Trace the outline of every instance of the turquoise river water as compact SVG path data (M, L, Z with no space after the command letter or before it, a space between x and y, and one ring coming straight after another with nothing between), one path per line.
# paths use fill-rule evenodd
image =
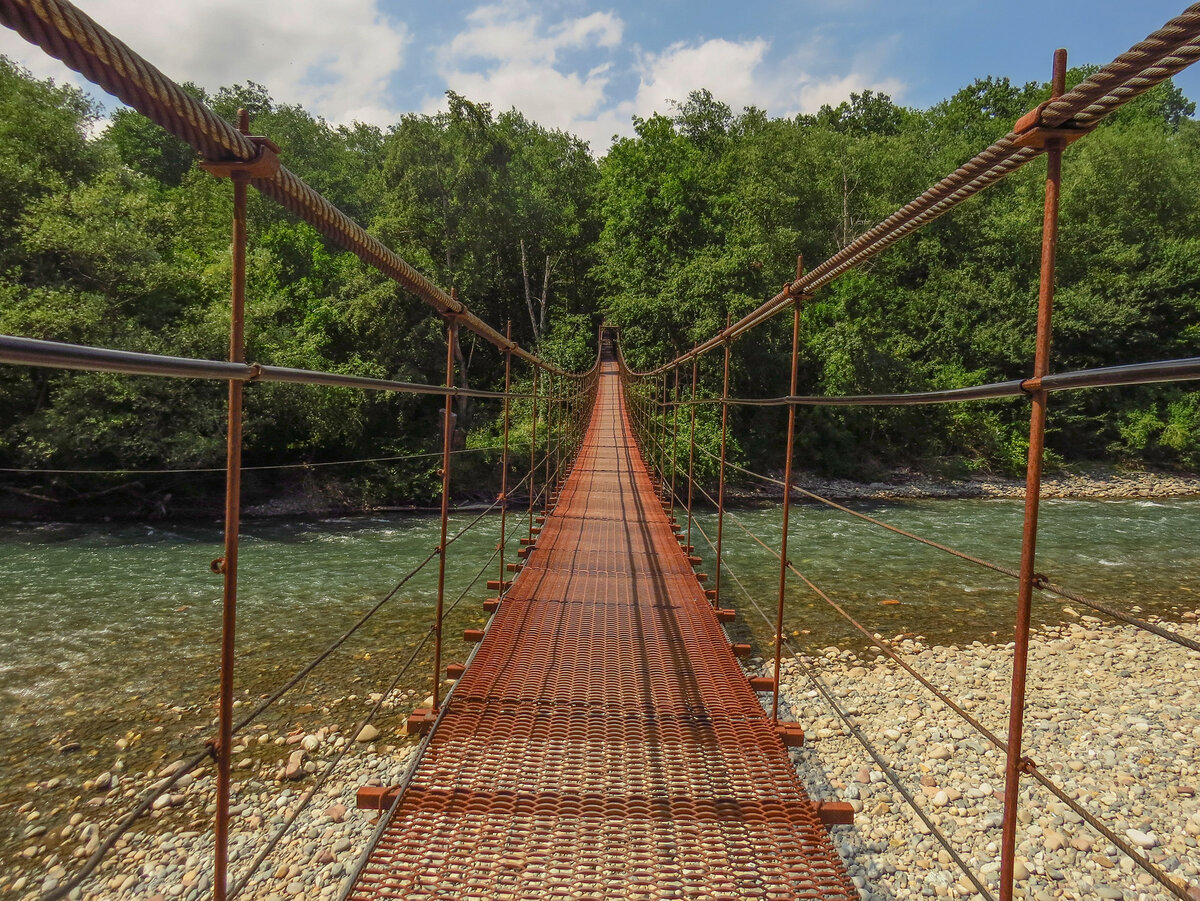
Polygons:
M16 838L3 814L28 797L32 784L60 777L63 791L110 765L117 738L138 735L125 766L151 768L164 755L194 750L209 733L216 687L221 584L208 565L221 552L216 525L16 524L0 527L0 571L5 587L0 616L0 846ZM437 540L437 518L399 514L304 521L250 520L244 525L238 627L238 695L246 699L268 692L327 645L428 553ZM794 508L790 555L796 566L873 630L887 636L917 633L933 643L1011 640L1015 582L823 507ZM1169 618L1200 606L1200 499L1162 501L1045 501L1038 568L1055 580L1113 605ZM273 727L307 725L329 705L349 724L362 708L338 707L339 699L380 691L430 626L437 568L431 564L272 714ZM978 556L1016 565L1023 507L1010 500L933 500L862 505L864 512ZM772 631L753 611L742 590L773 610L779 564L741 530L744 526L774 548L781 534L778 508L736 511L726 518L723 605L740 608L734 633L765 648ZM792 579L787 602L786 629L803 648L863 647L851 629L800 583ZM448 604L469 584L496 546L500 519L491 515L449 548ZM489 595L481 579L447 620L447 661L463 660L462 629L484 623L480 602ZM428 653L401 685L417 702L428 693ZM1053 623L1067 616L1060 602L1037 598L1034 618ZM693 542L711 574L713 553L696 529ZM705 512L697 522L715 537L715 515ZM458 513L451 528L461 528L474 514ZM79 751L62 755L60 746L78 741ZM494 563L485 578L498 578Z

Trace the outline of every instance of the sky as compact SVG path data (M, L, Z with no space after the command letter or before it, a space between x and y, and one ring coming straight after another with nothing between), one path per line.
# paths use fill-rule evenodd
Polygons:
M432 113L444 108L447 89L502 110L515 107L541 125L570 131L589 141L594 154L604 154L613 137L633 134L633 117L668 112L692 90L706 88L737 111L754 104L773 116L789 116L845 100L851 92L882 91L906 106L928 107L982 76L1006 76L1016 83L1047 80L1054 47L1067 46L1072 64L1107 62L1184 9L1183 0L1012 0L1004 5L976 0L741 0L738 4L689 0L498 0L481 3L452 0L254 0L77 0L81 8L176 81L192 81L207 89L253 80L266 86L277 103L296 103L338 125L362 120L385 128L405 113ZM84 85L82 79L7 29L0 28L0 51L39 75ZM1176 79L1189 97L1200 98L1199 66ZM98 87L88 92L111 106Z

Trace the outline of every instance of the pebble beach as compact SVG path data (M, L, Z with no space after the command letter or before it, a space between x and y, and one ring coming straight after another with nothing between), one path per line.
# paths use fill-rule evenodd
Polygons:
M1178 882L1195 899L1200 894L1200 654L1143 631L1069 611L1076 621L1037 632L1031 641L1025 751L1069 795ZM804 660L831 688L838 701L959 854L993 891L998 885L1004 755L891 661L832 648ZM784 668L783 697L806 729L806 747L792 752L800 774L814 799L848 801L856 810L854 826L833 826L834 841L867 901L933 897L964 898L978 895L948 854L793 661ZM1040 900L1097 898L1148 901L1173 897L1113 844L1042 787L1028 777L1022 781L1017 874L1018 897ZM1012 646L927 647L911 637L894 643L902 658L1002 738L1006 736ZM1192 639L1200 639L1196 612L1168 627Z
M374 829L375 812L356 810L355 792L364 785L395 785L401 780L418 744L403 733L403 719L381 728L369 725L354 735L343 734L337 723L284 735L252 727L236 743L231 812L231 886L236 885L265 845L302 804L302 812L238 897L247 899L313 901L335 897ZM215 810L215 766L202 765L186 775L156 801L151 813L127 832L86 885L70 893L72 899L198 899L210 897L213 854L212 817ZM0 878L0 896L36 900L73 874L118 820L149 788L174 774L183 761L172 761L156 771L129 773L117 766L84 783L76 811L40 810L34 795L21 812L29 824L18 866ZM329 762L345 749L345 754L321 787L313 787ZM384 699L386 707L412 706L412 698Z

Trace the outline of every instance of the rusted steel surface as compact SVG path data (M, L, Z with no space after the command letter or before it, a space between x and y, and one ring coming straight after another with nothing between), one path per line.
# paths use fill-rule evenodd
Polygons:
M1005 774L1004 813L1001 852L1000 901L1010 901L1014 896L1014 872L1017 840L1020 779L1023 769L1022 748L1032 600L1034 588L1038 520L1045 440L1047 393L1039 389L1032 393L1022 546L1015 627ZM1041 378L1049 373L1051 345L1062 153L1066 142L1060 138L1052 137L1044 142L1047 158L1034 377ZM1054 55L1051 103L1065 92L1067 52L1060 48Z
M214 569L223 575L222 628L218 701L218 735L214 743L217 766L217 790L214 829L215 840L213 894L215 901L224 901L227 895L227 877L229 854L230 813L236 622L243 430L243 383L231 380L228 385L224 543L223 556ZM231 307L229 358L234 364L245 361L245 323L248 173L234 169L230 174L234 189L234 203L232 232ZM249 131L248 113L241 108L238 112L239 129L243 134Z
M814 803L805 795L780 738L742 672L669 523L632 437L614 362L605 362L596 406L579 456L527 564L504 598L473 661L452 693L422 759L349 896L353 898L857 898Z

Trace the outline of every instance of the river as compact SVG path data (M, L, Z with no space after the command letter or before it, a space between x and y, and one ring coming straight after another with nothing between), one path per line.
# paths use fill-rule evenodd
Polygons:
M0 621L0 854L17 839L17 822L6 815L40 782L50 801L79 794L78 783L111 765L120 738L133 741L123 760L128 769L154 768L164 755L195 750L211 732L221 612L220 581L208 568L222 548L216 524L29 524L0 526L0 573L6 586ZM436 517L398 514L304 521L250 520L244 524L238 623L238 696L244 702L268 692L320 651L427 555L438 539ZM793 509L790 557L797 567L870 629L888 636L915 632L933 643L1010 641L1016 582L834 511L806 505ZM1200 499L1111 501L1055 500L1044 502L1038 569L1054 580L1124 609L1170 618L1200 605ZM337 715L340 699L380 691L429 628L436 591L436 561L402 589L380 613L299 687L271 718L275 725ZM1011 500L931 500L857 505L864 512L972 554L1011 566L1017 563L1023 506ZM772 631L746 601L746 593L773 612L779 565L742 527L776 548L782 527L777 509L735 511L725 519L723 605L740 609L733 635L765 648ZM786 631L803 648L864 646L823 600L792 578L787 599ZM500 519L490 515L450 547L447 560L448 604L470 583L496 545ZM447 661L463 660L462 629L484 624L480 603L488 594L481 579L447 620ZM417 702L428 693L428 653L401 686ZM1060 601L1038 597L1034 620L1048 623L1071 617ZM711 574L713 554L696 528L693 541ZM715 538L716 515L703 512L697 524ZM475 517L461 512L451 519L454 532ZM495 563L484 577L497 578Z

